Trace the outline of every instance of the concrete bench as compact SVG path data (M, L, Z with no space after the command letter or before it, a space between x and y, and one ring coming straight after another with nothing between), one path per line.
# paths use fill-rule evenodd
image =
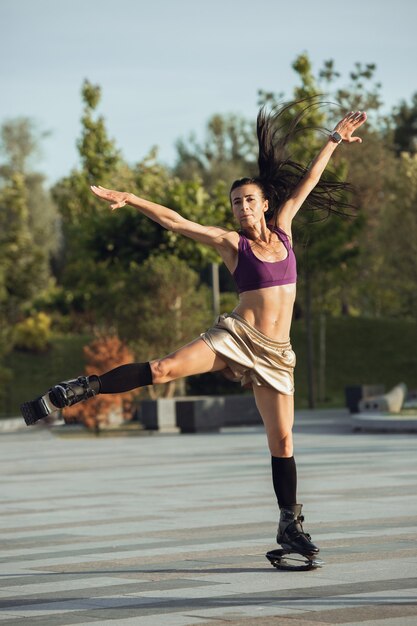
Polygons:
M359 408L361 413L373 412L382 413L389 413L396 414L400 413L407 395L407 388L404 383L400 383L393 388L386 394L378 395L363 399L359 403Z
M384 395L385 389L384 385L376 384L373 385L365 384L363 385L354 385L345 387L345 395L346 405L350 412L351 413L360 413L359 404L361 400L376 396Z

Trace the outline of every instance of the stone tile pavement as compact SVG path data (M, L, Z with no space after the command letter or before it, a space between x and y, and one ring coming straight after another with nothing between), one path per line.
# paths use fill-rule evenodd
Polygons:
M17 626L121 625L126 626L246 625L313 626L325 625L406 626L417 625L417 435L353 433L346 412L334 411L297 413L295 435L299 480L299 500L304 503L305 527L320 546L325 568L316 571L292 573L273 570L263 555L274 547L277 513L271 485L269 457L262 428L233 429L210 435L161 435L115 438L60 438L42 427L0 434L0 622Z

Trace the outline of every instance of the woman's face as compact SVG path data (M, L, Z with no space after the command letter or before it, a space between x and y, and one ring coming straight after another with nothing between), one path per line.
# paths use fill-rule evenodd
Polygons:
M262 218L264 214L268 209L268 201L264 199L262 190L257 184L251 183L238 187L231 192L231 205L235 219L239 222L242 228L248 228L259 222Z

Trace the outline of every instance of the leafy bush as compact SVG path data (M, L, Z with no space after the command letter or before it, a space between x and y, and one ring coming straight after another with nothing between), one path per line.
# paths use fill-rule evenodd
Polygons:
M64 409L64 420L69 421L77 421L85 424L89 429L99 431L100 426L116 425L132 417L131 405L133 397L137 395L138 391L119 394L103 394L89 400ZM134 360L133 355L127 347L116 335L98 337L83 349L87 364L85 370L86 375L100 375L118 366L130 363Z
M13 342L16 349L34 352L46 352L50 346L51 334L51 318L43 312L40 312L27 318L21 322L16 324L13 331Z

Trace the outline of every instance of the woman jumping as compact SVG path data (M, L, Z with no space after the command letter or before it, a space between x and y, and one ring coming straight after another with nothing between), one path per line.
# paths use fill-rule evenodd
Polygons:
M301 504L297 503L296 491L297 483L296 465L293 454L294 391L293 372L296 360L290 341L290 330L296 291L297 272L292 236L292 221L306 199L309 207L337 211L347 206L338 194L348 186L342 182L320 180L331 156L341 142L350 143L361 142L361 138L351 135L366 121L366 112L349 112L337 125L308 169L284 157L284 150L302 113L292 122L290 131L283 134L282 113L289 110L288 106L276 113L259 112L257 120L259 176L237 180L231 185L230 198L233 215L240 228L238 232L216 227L208 227L184 218L177 212L129 193L94 186L90 189L98 197L109 202L112 211L129 204L165 228L212 247L218 252L234 279L239 293L239 302L232 313L221 315L214 326L187 345L165 357L148 362L123 365L101 375L84 376L57 384L43 396L22 405L21 410L27 424L32 424L55 411L96 395L126 392L139 387L170 382L177 379L207 372L221 371L230 378L241 381L242 386L252 385L256 403L264 424L272 460L273 485L280 511L277 540L283 547L311 558L320 551L302 527Z

